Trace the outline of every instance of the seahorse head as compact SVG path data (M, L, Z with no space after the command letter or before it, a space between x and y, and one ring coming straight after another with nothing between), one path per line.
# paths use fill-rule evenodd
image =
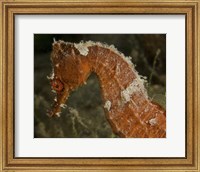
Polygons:
M52 67L52 73L51 77L49 77L52 90L57 93L57 95L55 99L56 100L51 111L49 113L50 117L51 116L57 115L58 116L61 110L60 106L61 106L66 103L65 102L67 98L71 91L72 91L84 83L90 73L90 69L87 57L82 55L75 46L75 44L71 43L66 43L63 41L55 41L53 44L52 48L53 50L51 55Z

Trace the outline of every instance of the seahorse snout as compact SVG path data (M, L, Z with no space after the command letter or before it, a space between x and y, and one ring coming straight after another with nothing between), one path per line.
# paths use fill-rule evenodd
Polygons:
M54 102L52 106L51 110L47 111L47 115L51 117L59 117L61 112L61 108L62 108L66 106L65 103L69 95L69 88L62 83L61 81L57 80L52 80L51 83L52 89L56 91L56 97L54 98Z

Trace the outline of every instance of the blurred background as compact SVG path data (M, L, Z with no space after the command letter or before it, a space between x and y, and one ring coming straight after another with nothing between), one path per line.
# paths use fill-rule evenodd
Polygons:
M53 37L57 40L63 40L67 42L79 43L81 41L98 41L109 45L113 44L116 48L126 56L132 56L132 62L136 65L136 69L139 73L139 74L147 77L147 82L146 87L150 98L165 108L166 106L166 34L34 34L34 137L37 138L114 138L119 137L113 133L111 128L105 117L100 91L99 82L95 74L92 74L89 78L86 85L82 86L71 94L67 102L68 106L73 108L73 110L69 112L68 108L62 109L61 118L49 118L46 114L47 109L50 109L56 94L51 91L51 87L47 76L50 76L52 69L50 58L50 54L52 50Z

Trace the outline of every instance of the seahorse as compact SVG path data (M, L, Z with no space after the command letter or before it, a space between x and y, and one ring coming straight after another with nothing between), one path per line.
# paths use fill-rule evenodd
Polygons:
M54 40L52 47L51 59L53 70L50 78L49 76L52 89L56 92L56 98L51 110L48 112L49 116L60 116L61 108L65 106L65 103L71 92L76 89L87 81L87 79L92 72L97 74L100 84L102 98L104 105L103 105L107 119L114 133L115 133L121 137L130 138L166 138L166 111L159 105L151 101L144 86L144 81L136 70L129 57L126 57L112 45L110 46L104 43L90 41L77 43L65 42L61 40L57 41Z

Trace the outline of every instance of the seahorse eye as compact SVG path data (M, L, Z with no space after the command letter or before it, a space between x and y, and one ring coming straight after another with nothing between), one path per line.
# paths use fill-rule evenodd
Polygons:
M52 89L59 92L63 90L63 86L64 87L62 82L60 80L56 79L54 80L52 80L51 83Z

